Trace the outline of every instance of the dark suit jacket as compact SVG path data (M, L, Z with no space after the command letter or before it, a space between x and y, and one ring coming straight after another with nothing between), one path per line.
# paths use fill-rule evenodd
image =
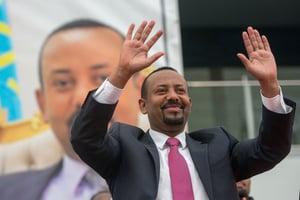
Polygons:
M90 92L79 114L73 124L71 134L71 141L75 150L84 161L98 172L103 177L107 180L114 200L153 200L157 197L160 169L159 156L155 145L148 132L146 132L136 127L120 123L114 123L106 135L108 123L114 111L115 105L100 104L95 101ZM209 199L214 200L231 200L238 199L235 182L242 179L250 177L270 169L283 159L290 152L292 130L295 108L296 104L286 99L286 103L294 108L292 112L288 114L279 114L271 112L263 107L262 122L259 132L259 136L254 139L242 141L238 141L222 127L218 127L192 132L186 135L187 144L191 155L200 178L208 195Z
M62 168L62 160L54 165L48 168L41 170L35 170L17 173L14 173L0 176L0 199L3 200L40 200L45 189L54 176L56 176Z

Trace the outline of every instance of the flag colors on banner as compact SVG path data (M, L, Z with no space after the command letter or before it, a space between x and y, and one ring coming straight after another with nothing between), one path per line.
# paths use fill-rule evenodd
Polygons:
M11 30L9 26L6 10L6 5L5 0L0 0L0 110L6 110L7 114L7 121L14 121L19 119L22 117L20 95L16 73L15 56L14 52L12 48L11 37Z

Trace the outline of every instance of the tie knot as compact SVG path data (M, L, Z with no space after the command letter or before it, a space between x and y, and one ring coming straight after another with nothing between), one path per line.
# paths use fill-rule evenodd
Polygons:
M179 146L180 142L177 138L168 138L166 144L170 147L175 146Z

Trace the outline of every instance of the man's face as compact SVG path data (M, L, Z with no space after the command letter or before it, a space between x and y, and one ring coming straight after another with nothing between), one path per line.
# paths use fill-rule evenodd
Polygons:
M145 99L140 99L140 106L141 110L144 114L148 114L149 119L151 128L158 131L172 135L177 133L183 131L189 115L191 107L191 100L188 95L188 91L186 81L178 73L171 70L163 70L155 73L151 75L147 81L146 85L147 91L147 95Z
M251 179L246 179L242 180L238 182L236 182L236 186L239 193L240 195L240 193L242 194L246 194L246 196L248 196L250 192Z
M51 37L45 47L43 52L41 61L42 69L42 77L44 88L36 92L38 102L44 118L51 126L54 132L68 155L76 159L77 157L71 146L69 139L70 135L70 122L82 104L87 95L88 91L97 88L114 69L118 65L121 46L123 42L123 38L113 31L106 28L78 28L60 32ZM126 99L138 99L138 92L133 81L129 81L121 98L113 119L131 124L137 124L138 105Z

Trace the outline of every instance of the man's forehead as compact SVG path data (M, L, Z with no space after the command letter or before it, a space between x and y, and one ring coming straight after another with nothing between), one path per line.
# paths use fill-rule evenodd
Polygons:
M107 27L86 27L82 28L74 28L60 31L56 33L49 37L44 46L44 50L54 45L55 46L60 46L70 44L86 42L93 41L93 43L95 43L99 42L99 44L106 43L107 45L112 44L112 45L117 44L122 44L124 40L123 36L114 30L111 29Z
M149 86L147 86L150 90L154 90L160 88L183 88L187 89L187 84L183 77L179 74L177 72L173 72L174 74L175 75L167 74L157 74L159 76L155 77L153 75L153 79L149 79L147 85ZM172 72L173 71L168 70L168 71ZM152 77L150 77L148 78L152 78ZM157 73L159 73L158 71Z
M162 70L154 73L149 77L149 82L153 82L158 84L170 82L171 80L175 80L178 81L178 85L180 83L184 83L186 82L184 78L178 73L176 71L170 70Z
M45 65L46 67L45 66L46 71L50 71L50 73L70 73L75 70L80 68L74 68L66 66L59 66L47 67L47 65ZM82 67L88 71L93 72L97 72L110 73L109 71L110 69L108 65L104 64L97 64L93 65Z

